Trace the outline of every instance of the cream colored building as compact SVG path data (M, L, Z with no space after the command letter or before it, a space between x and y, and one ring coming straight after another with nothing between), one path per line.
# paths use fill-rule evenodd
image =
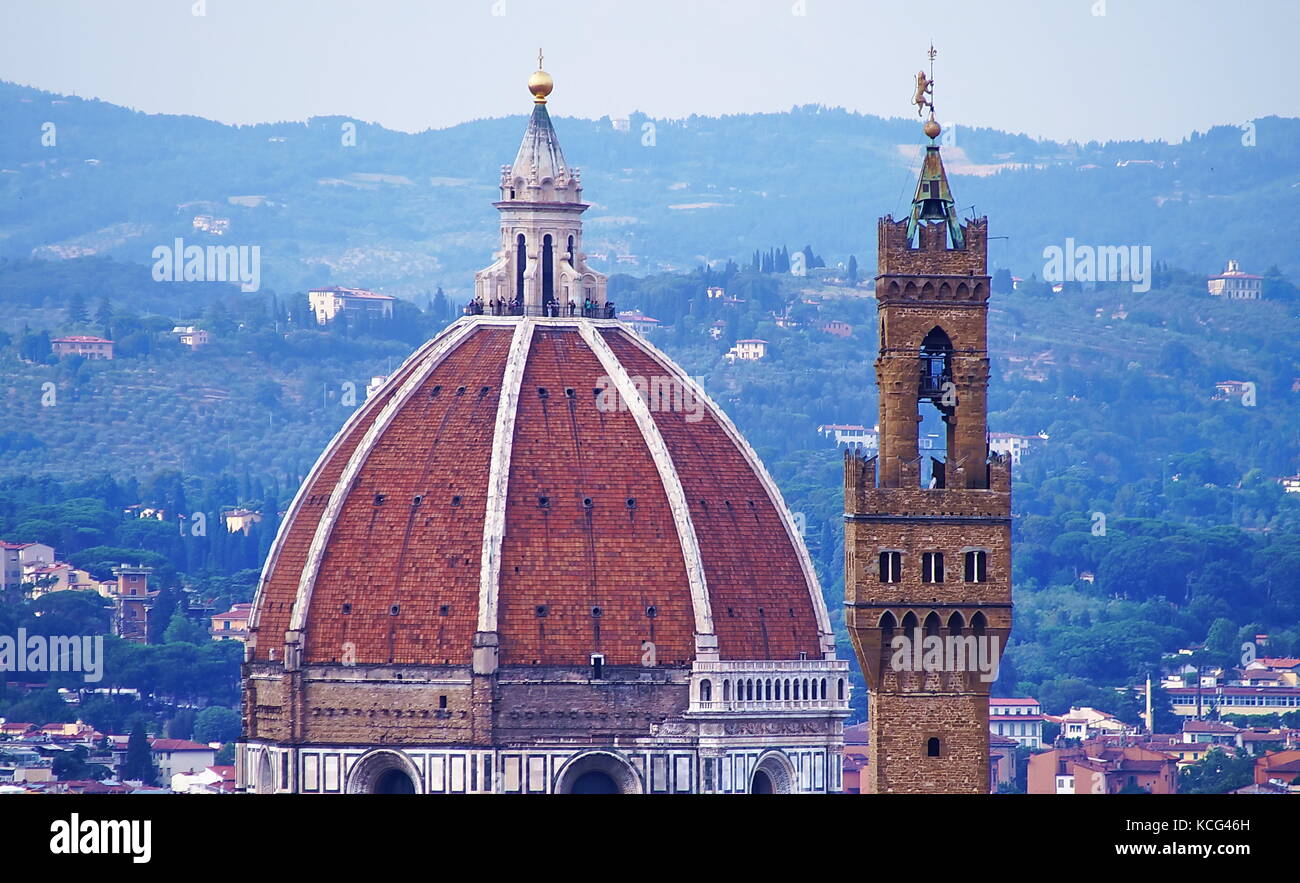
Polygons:
M85 335L74 335L66 337L51 339L51 348L54 355L60 357L71 355L78 355L91 360L112 360L114 356L114 341L98 337Z
M1262 277L1242 272L1236 260L1229 260L1224 273L1209 278L1207 284L1209 293L1214 296L1219 296L1229 299L1247 299L1256 300L1262 298Z
M211 635L214 640L236 640L242 642L246 640L248 621L252 607L252 603L239 603L232 606L230 610L211 617Z
M1045 442L1049 436L1043 433L1033 436L1026 436L1000 432L989 432L989 451L1002 455L1009 455L1013 466L1020 465L1022 455L1029 450L1034 444Z
M181 344L195 350L209 343L209 331L192 326L174 326L171 333L176 335Z
M65 562L56 562L52 564L37 564L25 566L23 574L23 583L33 586L30 596L34 599L51 592L71 590L98 591L98 581L87 571L75 568Z
M23 581L27 568L43 565L52 565L54 561L54 548L43 543L16 543L0 542L0 554L4 558L0 563L0 591L17 590Z
M627 311L620 314L619 318L630 325L634 330L643 335L659 327L660 325L660 320L646 315L637 311Z
M733 363L737 360L748 361L757 361L766 357L768 344L767 340L757 339L737 340L735 345L725 354L727 361Z
M260 512L240 508L240 509L225 510L222 514L228 533L242 532L248 534L252 525L261 522L262 516Z
M1004 698L990 697L989 702L990 733L1014 740L1017 744L1030 748L1043 748L1042 731L1043 716L1041 707L1037 700L1030 698Z
M362 289L332 286L309 290L309 304L318 324L323 325L331 323L341 314L368 315L375 318L392 319L396 298L390 295L385 295Z
M1068 713L1058 717L1044 715L1044 719L1060 724L1060 736L1064 738L1086 740L1109 734L1113 735L1126 733L1133 729L1125 724L1113 715L1094 708L1086 707L1072 707Z

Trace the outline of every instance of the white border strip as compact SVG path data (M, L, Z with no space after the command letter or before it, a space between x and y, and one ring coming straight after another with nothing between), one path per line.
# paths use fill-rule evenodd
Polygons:
M805 545L794 526L792 516L776 484L755 452L726 414L689 375L685 374L674 361L625 325L621 325L628 339L667 369L674 372L699 400L703 401L757 474L762 485L776 506L787 534L796 551L811 595L821 637L823 657L828 659L835 658L835 638L817 575Z
M580 335L598 358L605 373L613 382L622 401L626 403L650 451L668 499L681 546L691 594L695 623L697 657L702 653L711 653L716 657L717 648L707 585L698 540L683 487L669 451L647 406L624 367L595 326L585 322L578 325ZM709 636L711 640L702 642L701 636Z
M361 440L331 492L330 499L317 527L300 580L289 630L305 630L311 597L328 541L342 509L363 466L384 432L427 377L456 347L482 325L469 320L452 333L439 338L424 366L411 374L384 407Z
M530 349L535 324L530 318L518 318L502 380L494 432L493 448L487 487L487 503L482 544L477 632L497 632L498 604L501 552L506 526L506 502L518 404L525 366Z
M255 629L259 626L261 605L265 590L292 525L302 508L311 488L315 483L324 467L363 417L379 407L388 384L386 382L381 388L350 415L320 455L297 491L278 530L263 567L256 590L249 622L250 643L256 643ZM467 323L467 319L462 319L447 326L436 335L414 351L390 377L401 374L407 366L427 356L442 338L453 332L458 326Z

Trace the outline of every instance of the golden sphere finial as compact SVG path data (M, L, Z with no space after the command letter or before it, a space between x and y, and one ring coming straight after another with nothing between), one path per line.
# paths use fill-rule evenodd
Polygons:
M932 117L924 124L923 129L925 135L932 139L936 139L942 131L940 124Z
M528 83L529 91L533 94L535 103L542 104L546 103L547 96L552 92L554 85L552 77L542 69L543 57L542 52L539 48L538 63L538 68L530 77Z

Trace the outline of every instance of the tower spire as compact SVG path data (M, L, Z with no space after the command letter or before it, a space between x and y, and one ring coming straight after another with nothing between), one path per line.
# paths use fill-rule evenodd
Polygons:
M932 43L927 53L931 67L931 75L928 79L924 71L917 73L917 86L913 101L917 107L919 116L928 106L930 114L922 129L931 140L927 146L908 224L907 234L909 241L915 241L920 221L936 221L945 223L953 248L964 249L964 235L957 217L955 203L946 176L937 139L942 129L935 118L933 97L933 61L937 53Z

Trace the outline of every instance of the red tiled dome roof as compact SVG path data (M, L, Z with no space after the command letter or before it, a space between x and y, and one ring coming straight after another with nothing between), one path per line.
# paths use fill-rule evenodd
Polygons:
M734 426L676 365L620 323L609 321L477 317L463 318L417 351L349 420L319 459L289 510L266 564L250 624L253 659L280 661L287 629L303 632L303 663L469 665L476 631L497 633L500 665L589 665L590 653L601 652L609 665L641 664L645 641L653 642L658 665L684 664L716 647L719 659L820 658L834 642L812 565L776 488Z

